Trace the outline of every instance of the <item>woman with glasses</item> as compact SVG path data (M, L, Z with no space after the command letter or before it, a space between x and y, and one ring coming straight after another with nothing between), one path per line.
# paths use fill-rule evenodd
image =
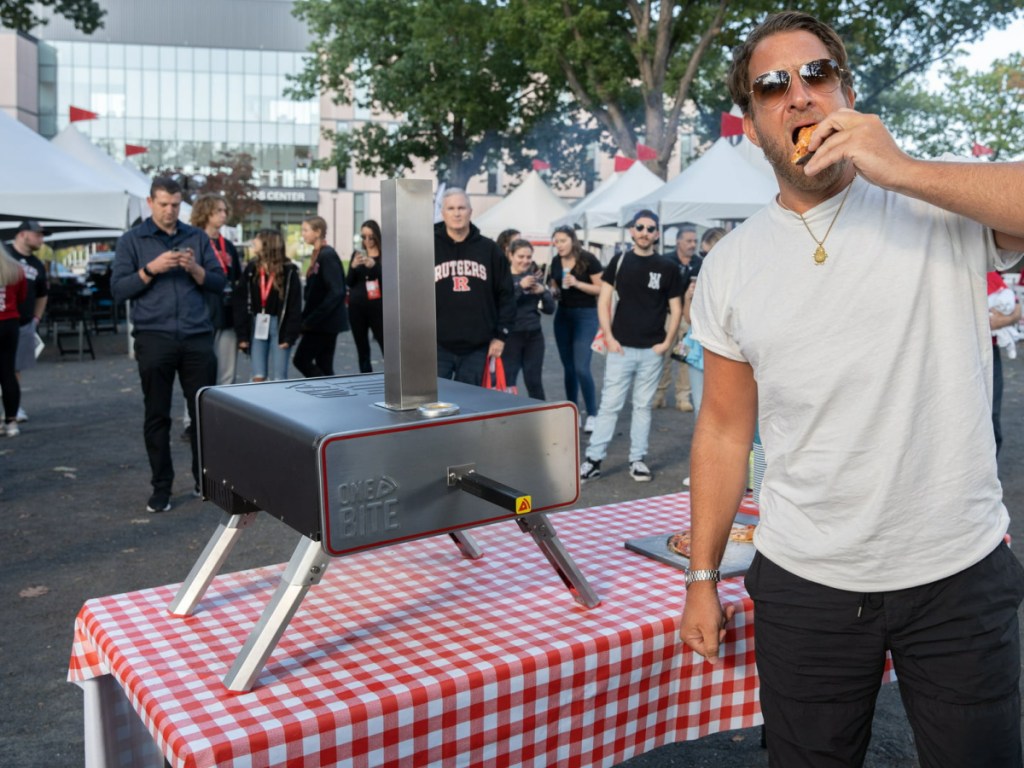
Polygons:
M360 373L372 373L369 333L371 332L383 355L383 322L381 277L382 269L380 262L381 231L378 223L372 219L364 222L360 228L362 247L354 251L351 257L346 281L350 290L348 311L351 329L357 352Z
M597 297L600 292L602 267L598 259L591 253L583 250L574 229L569 226L560 226L553 232L552 241L556 256L552 261L549 276L549 283L558 299L558 307L554 320L554 332L559 355L563 366L566 398L576 404L581 390L587 415L583 432L592 433L598 408L595 383L591 370L592 342L598 330Z
M312 216L303 220L301 234L304 242L313 246L313 253L307 270L302 315L302 336L294 358L295 367L307 378L334 375L334 358L338 333L348 329L347 315L345 304L346 288L344 271L340 257L335 249L326 243L327 223L322 217Z
M286 256L284 240L278 230L266 229L258 232L253 239L251 248L254 257L246 266L236 288L234 302L235 330L238 340L238 348L251 354L253 382L287 379L290 351L299 337L301 325L301 284L298 269Z

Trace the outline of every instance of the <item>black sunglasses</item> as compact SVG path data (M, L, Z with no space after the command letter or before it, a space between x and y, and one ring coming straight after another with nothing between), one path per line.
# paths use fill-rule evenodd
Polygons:
M639 232L644 232L653 233L657 231L658 227L655 225L647 225L637 224L633 227Z
M797 73L801 80L808 88L823 93L833 92L839 87L842 76L847 70L842 69L834 59L818 59L804 63L798 68ZM789 90L793 79L789 70L781 69L766 72L756 77L751 83L752 87L750 93L760 106L770 108L778 106Z

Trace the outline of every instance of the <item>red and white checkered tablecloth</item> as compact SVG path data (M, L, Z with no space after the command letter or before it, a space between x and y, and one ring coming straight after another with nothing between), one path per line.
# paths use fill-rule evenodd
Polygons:
M229 693L221 681L278 584L283 565L219 576L192 617L178 618L166 612L177 585L89 600L77 616L69 679L76 682L111 674L172 766L535 766L610 766L664 744L760 723L752 637L752 607L739 579L726 580L719 589L723 599L738 605L720 664L713 668L677 641L683 595L683 572L625 549L624 540L680 529L688 519L687 493L550 515L562 541L603 601L590 611L575 603L530 536L508 522L473 530L486 555L478 561L464 559L446 535L334 560L322 582L311 589L250 693Z

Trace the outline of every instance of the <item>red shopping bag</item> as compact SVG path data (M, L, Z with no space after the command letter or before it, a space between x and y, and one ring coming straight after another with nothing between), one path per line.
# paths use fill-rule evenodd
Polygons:
M518 390L516 386L507 386L506 381L503 363L500 357L489 357L484 373L482 383L483 388L506 392L512 394L518 394Z

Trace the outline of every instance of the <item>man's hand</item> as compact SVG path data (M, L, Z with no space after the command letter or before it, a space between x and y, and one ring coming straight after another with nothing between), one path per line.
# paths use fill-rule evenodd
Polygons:
M660 356L665 354L672 345L672 340L666 340L658 344L654 345L653 350L656 354Z
M732 618L735 612L735 605L721 606L715 584L711 582L697 582L688 588L685 603L680 634L682 640L694 651L705 658L712 665L718 663L720 645L724 640L726 631L725 626Z
M161 255L149 262L146 266L151 273L156 274L164 273L178 266L179 266L180 254L176 251L170 250L162 253Z
M504 342L498 339L493 339L490 343L488 351L488 357L501 357L505 344Z
M610 334L605 334L604 339L606 347L609 353L623 354L623 346Z
M806 174L811 176L843 159L850 160L860 175L873 184L888 189L897 189L905 180L906 168L916 161L900 149L885 126L877 115L864 114L848 108L842 108L828 115L815 129L808 148L814 155L804 168Z

